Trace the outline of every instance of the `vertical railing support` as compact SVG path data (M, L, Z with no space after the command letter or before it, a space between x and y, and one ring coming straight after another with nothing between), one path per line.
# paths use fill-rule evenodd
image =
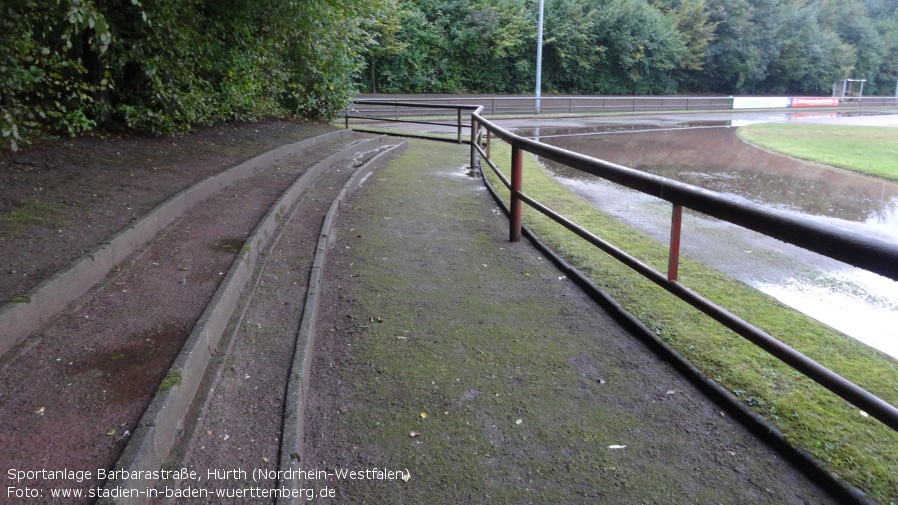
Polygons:
M518 242L521 238L522 214L522 202L519 197L522 187L522 172L523 150L516 146L512 146L512 153L511 179L510 198L510 229L509 240L512 242Z
M472 116L471 121L471 128L470 126L471 133L470 138L471 142L470 149L470 170L475 170L477 165L476 164L476 155L477 153L476 146L479 145L479 125L477 121Z
M349 111L347 110L345 114L345 129L349 129Z
M676 282L678 278L678 269L680 245L682 217L682 206L674 203L672 212L669 256L668 273L668 280L672 282Z
M491 138L492 134L491 130L487 129L486 146L485 153L486 151L486 156L489 160L491 157L491 150L490 152L491 144Z
M457 111L457 141L460 145L462 142L462 112L460 108Z

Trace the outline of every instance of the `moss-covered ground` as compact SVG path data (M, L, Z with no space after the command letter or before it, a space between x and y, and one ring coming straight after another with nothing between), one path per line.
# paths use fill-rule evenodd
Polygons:
M311 385L313 393L307 416L305 467L358 469L376 467L409 473L409 480L335 482L341 503L782 503L827 502L817 491L674 371L623 330L528 244L507 242L508 220L488 199L481 181L464 177L467 149L449 144L413 141L407 153L368 179L362 193L340 215L337 243L328 255L324 298Z

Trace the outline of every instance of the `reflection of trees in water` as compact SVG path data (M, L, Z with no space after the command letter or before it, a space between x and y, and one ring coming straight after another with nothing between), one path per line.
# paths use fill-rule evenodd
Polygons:
M837 218L850 221L882 223L895 220L898 213L898 185L871 177L829 169L762 150L744 143L736 137L733 129L710 129L670 130L618 135L600 135L547 138L545 142L577 152L698 186L717 192L734 194L763 204L809 214ZM550 164L561 176L580 177L586 175L571 169Z

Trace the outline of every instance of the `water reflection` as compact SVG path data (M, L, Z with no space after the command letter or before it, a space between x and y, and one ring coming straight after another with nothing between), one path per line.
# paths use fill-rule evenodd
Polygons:
M791 159L750 146L737 138L733 129L719 125L679 123L676 129L647 131L658 123L626 125L638 134L598 134L599 127L590 132L541 128L538 132L543 142L722 193L726 193L870 235L898 242L898 184ZM898 283L727 223L690 212L684 215L682 253L717 269L869 345L898 358ZM620 220L666 243L669 237L670 205L666 202L543 159L560 180L573 191ZM557 134L568 131L579 134L561 137Z
M759 149L742 142L730 128L700 128L692 125L678 129L647 131L630 135L597 135L553 136L561 132L541 129L542 141L560 147L722 193L737 195L773 207L809 215L872 225L871 232L888 236L898 241L898 184L874 178L796 160ZM562 176L589 180L592 176L549 162L550 167Z

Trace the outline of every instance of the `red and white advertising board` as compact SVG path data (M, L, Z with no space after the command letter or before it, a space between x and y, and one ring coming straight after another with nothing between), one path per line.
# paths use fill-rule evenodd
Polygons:
M839 98L831 97L792 97L790 107L835 107L839 106Z

